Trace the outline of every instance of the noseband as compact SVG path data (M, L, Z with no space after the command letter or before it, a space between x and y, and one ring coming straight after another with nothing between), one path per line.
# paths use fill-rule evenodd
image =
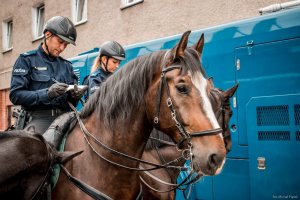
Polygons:
M224 131L220 128L212 129L203 131L193 132L191 133L186 131L182 123L177 116L171 97L170 92L169 86L166 80L166 73L171 71L175 69L180 69L181 71L181 67L177 65L173 66L167 67L165 67L162 69L160 85L157 93L156 100L156 110L157 114L154 118L154 124L156 128L159 126L160 105L161 103L162 95L162 91L163 85L165 85L167 97L167 105L170 110L172 119L175 123L175 124L178 129L181 136L181 138L176 145L178 149L181 146L184 141L188 141L188 142L191 146L190 139L193 137L199 137L211 135L215 135L223 132Z

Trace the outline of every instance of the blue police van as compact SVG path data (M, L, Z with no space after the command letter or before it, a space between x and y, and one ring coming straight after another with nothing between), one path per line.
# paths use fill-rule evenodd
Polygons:
M232 139L232 150L227 156L226 163L221 174L213 177L204 177L194 186L189 199L217 200L222 199L300 199L300 193L300 8L291 9L214 27L193 31L190 37L189 45L194 44L201 34L205 33L205 43L202 61L208 75L213 77L215 86L223 89L227 89L239 82L239 87L231 102L233 114L230 124ZM125 46L127 60L123 64L139 56L163 49L170 49L178 42L180 34L151 41ZM73 64L75 72L82 82L83 78L88 74L99 49L96 48L70 59ZM183 195L179 191L176 199L183 199Z

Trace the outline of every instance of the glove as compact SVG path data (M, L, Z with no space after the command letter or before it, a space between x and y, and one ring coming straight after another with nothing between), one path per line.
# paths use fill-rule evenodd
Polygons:
M80 88L75 84L74 87L74 89L69 91L69 93L71 97L72 98L77 100L81 99L85 92L87 91L88 87L87 85L86 87L86 85Z
M48 97L51 99L55 98L62 95L63 94L67 91L68 85L64 83L54 83L48 90Z

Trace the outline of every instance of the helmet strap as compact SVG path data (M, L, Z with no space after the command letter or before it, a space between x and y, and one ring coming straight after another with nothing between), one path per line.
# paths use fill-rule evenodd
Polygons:
M100 60L101 62L104 66L106 72L109 73L113 73L109 71L107 67L108 67L108 60L111 58L107 56L107 58L106 63L103 63L101 58L103 57L101 55Z
M53 54L52 56L49 50L48 46L46 42L46 39L50 38L54 35L52 35L46 38L46 36L44 36L44 43L46 48L47 54L47 58L48 56L49 60L54 61L55 56L54 58Z

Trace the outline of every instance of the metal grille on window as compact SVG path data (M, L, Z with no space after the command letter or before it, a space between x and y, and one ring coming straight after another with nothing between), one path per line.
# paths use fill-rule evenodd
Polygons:
M267 141L290 141L290 132L288 131L259 131L258 134L258 140Z
M288 109L289 109L288 105L279 105L277 106L265 106L257 107L256 111L257 113L257 125L260 126L285 126L289 125L289 114Z
M296 125L300 125L300 104L296 104L294 107L294 110L295 114L294 112L295 116L295 123Z
M300 131L296 131L296 141L300 141Z

